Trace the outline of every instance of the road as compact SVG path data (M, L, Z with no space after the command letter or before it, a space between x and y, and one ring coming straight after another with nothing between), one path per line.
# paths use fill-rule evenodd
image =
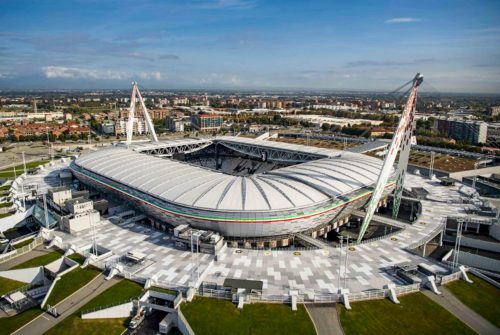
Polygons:
M165 317L167 313L160 311L153 311L153 313L145 318L143 322L135 329L128 329L121 335L154 335L158 334L159 328L159 324L164 317Z
M453 314L460 320L466 324L479 334L486 335L499 335L500 330L488 321L460 301L448 290L444 286L440 286L441 295L437 295L428 290L424 290L423 293L433 301L439 304Z
M336 309L336 303L329 304L304 304L315 326L318 335L343 335L343 331L340 325L340 323Z
M104 275L102 273L84 287L69 297L58 304L56 306L59 316L56 318L46 312L33 320L12 334L27 335L36 335L44 333L53 327L86 304L88 302L118 282L120 279L113 279L106 281Z

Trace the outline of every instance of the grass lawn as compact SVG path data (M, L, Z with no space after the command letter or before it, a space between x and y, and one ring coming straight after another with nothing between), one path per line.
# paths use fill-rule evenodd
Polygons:
M54 306L65 298L69 296L84 286L99 274L101 272L99 270L93 267L89 266L84 269L80 268L75 269L64 275L61 278L55 285L47 301L47 305Z
M22 287L28 285L27 283L21 282L14 280L2 277L0 277L0 296L4 294L14 290ZM1 318L0 320L0 326L1 324Z
M43 313L42 309L36 308L31 309L27 310L20 314L10 317L0 319L0 335L4 335L10 334L32 320L39 315Z
M416 293L399 297L401 304L397 305L386 299L351 303L352 310L348 311L340 304L340 322L346 335L363 334L389 334L393 335L400 334L409 335L432 334L436 335L441 334L475 334L475 332L442 307L431 300L421 293Z
M175 296L177 296L178 292L174 290L162 288L156 287L150 287L149 290L155 291L163 293L168 294Z
M0 214L0 219L3 218L8 217L14 214L14 212L10 213L4 213Z
M471 285L462 280L458 280L445 285L448 290L450 291L460 300L466 305L492 323L496 326L500 328L500 290L492 285L470 273L468 275L473 282Z
M0 186L0 191L6 191L10 190L11 186L12 185L2 185L4 186Z
M0 170L0 178L14 178L14 170L13 166L8 168ZM26 168L27 170L32 169L49 162L49 160L44 160L40 161L35 161L26 163ZM16 173L16 177L17 176L21 175L24 171L24 166L25 165L21 164L15 166Z
M143 290L143 287L137 283L126 280L122 280L96 297L80 309L44 334L51 335L64 335L68 334L75 335L98 335L102 334L111 335L115 334L120 335L126 328L128 323L126 318L109 319L87 320L82 320L80 317L82 311L123 301L139 296Z
M0 203L0 208L9 207L10 207L14 204L11 202L7 202L5 203Z
M32 259L17 265L11 269L19 269L28 268L47 265L48 264L55 260L60 258L62 255L62 251L58 250L51 252Z
M128 325L127 318L107 319L83 320L78 315L72 314L44 334L47 335L100 335L104 334L109 335L121 335Z
M85 257L77 253L75 253L68 256L67 256L68 258L73 260L77 262L81 265L83 265L85 261Z
M15 244L13 246L17 249L21 249L23 247L29 245L32 241L33 243L34 238L30 238L28 239L23 241Z
M182 312L188 321L191 327L196 334L202 334L206 335L215 334L229 334L233 335L244 334L271 334L275 335L284 334L297 334L306 335L308 334L315 335L315 328L308 314L303 305L297 305L298 309L296 312L292 311L290 306L281 304L248 304L244 306L243 310L239 310L234 304L226 300L201 297L196 297L192 302L181 305Z

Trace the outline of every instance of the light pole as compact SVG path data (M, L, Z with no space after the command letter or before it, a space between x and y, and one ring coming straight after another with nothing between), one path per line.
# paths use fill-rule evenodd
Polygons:
M338 283L338 289L340 289L341 281L341 274L342 256L342 252L343 240L343 236L341 235L337 237L340 239L339 257L339 266Z
M349 239L351 238L347 237L346 238L346 253L345 257L344 274L344 288L347 288L347 269L348 255Z
M22 155L23 163L24 171L25 176L27 173L25 158L25 153L23 150Z
M49 127L46 127L47 142L48 152L49 160L51 156L51 148L50 144L49 131Z
M463 221L462 219L458 219L457 222L457 229L455 245L454 249L453 266L455 268L457 268L460 248L461 239L462 235L462 231Z
M196 280L198 283L199 279L199 249L200 233L198 232L196 236L196 261L197 263L196 268L196 272L197 278Z
M93 214L91 211L90 215L90 219L92 236L92 253L96 256L98 256L97 253L96 236Z
M49 229L49 225L48 212L47 206L46 193L43 194L44 211L45 221L46 229Z
M15 160L13 160L13 166L14 180L17 179L16 168L15 164Z
M476 185L477 175L476 171L478 167L479 162L475 162L474 165L474 175L473 180L472 187L475 191Z
M26 153L22 152L23 165L24 169L24 176L25 177L21 176L21 188L23 204L23 209L25 212L26 208L25 201L24 184L24 179L27 175L25 158L25 154Z
M434 151L431 151L430 165L429 168L429 178L432 179L433 171L434 167L435 153Z
M192 257L191 255L192 263L192 277L194 286L195 286L199 279L199 241L201 233L200 232L196 232L194 233L191 231L190 239L191 243L191 251ZM196 250L196 258L197 259L193 260L194 256L193 254ZM195 248L194 243L196 243L196 247ZM195 268L196 265L196 270Z
M191 275L193 282L193 287L195 287L196 286L194 281L195 273L194 268L195 266L193 258L194 254L194 248L193 237L193 233L191 229L190 240L191 244L191 248L192 272L191 271L192 275Z

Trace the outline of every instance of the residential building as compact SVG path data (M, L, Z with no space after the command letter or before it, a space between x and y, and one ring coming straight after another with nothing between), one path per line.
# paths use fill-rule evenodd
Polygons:
M149 131L146 124L144 120L136 118L134 118L133 123L133 134L136 135L141 135L149 133ZM118 135L124 135L126 134L127 124L128 120L124 119L120 119L116 121L115 126L115 134Z
M168 116L165 121L165 125L168 130L174 132L183 132L184 130L185 123L181 117Z
M195 114L191 116L191 120L193 127L201 131L207 131L218 130L222 127L223 121L223 117L219 115L213 114Z
M487 139L495 142L500 142L500 122L496 122L498 123L489 123L487 129Z
M488 125L486 122L476 121L471 121L455 119L436 119L434 126L436 130L445 135L456 140L460 140L468 142L473 144L486 143L487 137L487 131Z
M493 106L488 108L488 114L493 117L500 115L500 106Z
M168 109L153 109L148 111L149 112L152 119L165 119L169 114L170 110Z
M106 120L102 122L101 127L101 133L107 135L115 134L115 126L114 122L107 120Z

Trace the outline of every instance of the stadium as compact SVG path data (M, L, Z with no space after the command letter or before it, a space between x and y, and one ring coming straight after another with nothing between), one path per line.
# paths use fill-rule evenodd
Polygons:
M351 152L309 147L272 141L235 137L220 137L211 139L187 139L119 145L82 155L71 163L70 169L82 183L105 193L114 195L139 209L155 220L154 225L166 224L173 226L184 224L200 229L218 232L229 240L254 240L267 241L271 247L288 245L288 237L301 232L308 232L311 236L322 235L347 222L350 214L365 205L369 199L382 167L383 161L373 157ZM387 196L394 188L394 169L379 204L385 204Z

